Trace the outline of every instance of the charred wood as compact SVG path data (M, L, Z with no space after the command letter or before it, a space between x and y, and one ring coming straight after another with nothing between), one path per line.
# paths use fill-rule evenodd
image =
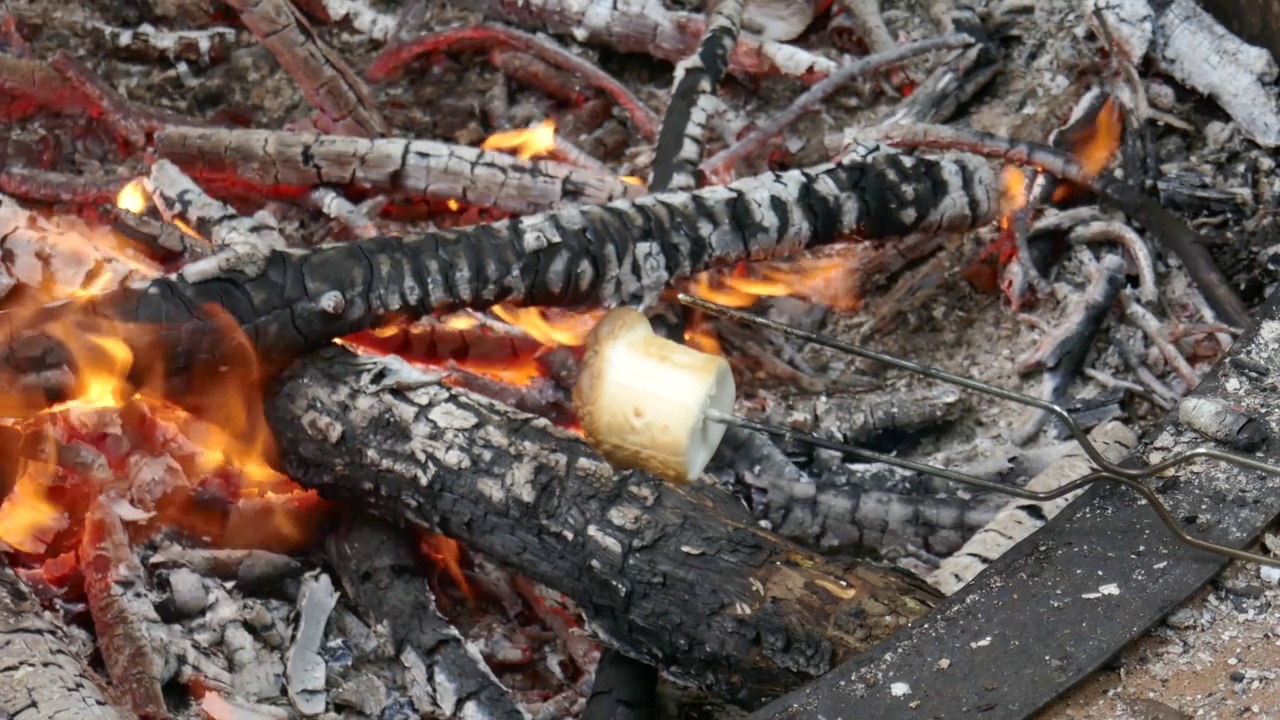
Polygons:
M322 114L320 129L337 134L364 137L378 137L390 133L390 127L376 107L365 81L352 70L345 60L318 38L300 12L287 0L226 0L238 12L243 23L271 52L298 84L307 100Z
M15 575L6 562L0 562L0 716L21 720L134 720L137 716L112 705L86 664L85 653L79 651L68 630L51 614L45 613L23 582Z
M159 325L154 337L125 339L133 345L139 374L155 369L145 364L163 361L171 377L182 378L198 365L245 362L233 354L253 349L268 368L277 368L306 352L392 316L429 314L504 303L575 308L653 303L675 281L708 268L748 259L764 259L846 239L887 239L968 229L989 222L997 208L995 180L987 163L972 157L938 160L906 156L879 146L864 146L849 154L840 164L766 175L695 192L662 194L600 207L569 208L477 227L405 238L387 237L312 250L273 252L260 265L235 267L234 258L214 256L188 265L175 275L100 296L83 303L48 306L45 317L108 318ZM228 343L221 327L228 314L248 335L249 343ZM17 329L10 324L2 334L13 338Z
M617 178L553 162L520 160L508 154L431 141L394 138L368 139L262 130L208 130L177 128L159 134L156 140L156 153L201 180L245 184L267 191L328 185L393 193L403 196L455 201L517 213L539 212L562 204L599 204L640 194L637 188Z
M650 185L654 192L692 189L698 185L694 170L703 155L703 145L713 101L708 98L714 96L726 71L730 54L737 43L743 19L745 0L718 0L709 18L697 51L677 64L671 99L655 149Z
M519 709L476 651L468 646L455 628L439 613L429 585L417 570L418 560L407 544L408 534L398 527L375 519L365 518L329 538L326 548L347 595L370 624L383 630L393 646L396 657L406 658L406 665L422 664L426 671L419 680L426 682L425 691L435 699L448 718L486 717L495 720L524 720L527 716Z
M830 668L835 661L868 646L925 611L932 597L904 574L868 564L825 559L760 530L731 495L706 487L676 488L639 473L615 473L573 434L415 371L397 358L357 358L332 349L305 361L272 401L268 413L280 437L291 474L303 484L396 520L430 526L570 597L584 610L597 634L625 654L653 663L672 675L752 706Z
M706 24L705 17L697 14L669 11L660 0L592 0L576 3L565 3L558 0L496 0L493 4L498 17L522 26L561 35L570 35L580 42L607 46L622 52L642 53L677 63L696 52ZM782 74L797 77L821 77L835 70L836 63L824 57L795 46L764 39L750 34L743 34L730 56L730 70L736 73L751 74Z
M658 715L658 703L657 690L658 674L657 669L628 657L614 649L606 649L603 653L597 667L591 692L581 720L654 720Z

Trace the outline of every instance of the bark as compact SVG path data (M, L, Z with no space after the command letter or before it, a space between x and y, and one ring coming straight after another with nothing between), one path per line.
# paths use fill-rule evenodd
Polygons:
M157 135L155 149L158 157L167 159L202 181L246 183L266 191L282 188L307 188L325 184L446 201L450 199L519 214L537 212L563 204L599 204L638 195L638 188L618 179L557 162L521 160L511 155L433 141L396 138L368 139L262 130L172 128Z
M410 238L388 237L310 250L273 252L259 266L236 267L235 258L213 257L190 264L178 274L76 303L48 307L34 322L70 316L92 322L104 317L157 326L147 337L124 333L134 352L136 374L153 377L158 360L171 377L185 378L197 367L218 367L247 360L236 355L252 350L268 368L277 368L304 353L394 316L431 314L504 302L520 305L586 307L652 304L675 281L700 271L746 259L765 259L848 238L885 239L968 229L991 221L997 207L995 178L986 162L969 157L941 160L912 157L878 146L862 146L839 164L767 175L693 192L656 195L599 207L570 208L466 229L428 233ZM31 342L13 342L0 359L11 367L31 372ZM249 342L229 343L223 326L228 315L246 332ZM0 338L15 336L12 317L0 315Z
M351 501L386 517L430 526L566 595L583 609L597 634L628 655L659 666L670 674L751 707L829 669L837 661L870 646L925 611L935 596L914 579L872 564L823 558L763 531L731 495L708 487L677 488L640 473L615 473L574 434L416 371L399 358L358 358L334 349L303 362L268 407L292 477L336 500Z
M0 717L16 720L132 720L136 717L111 705L74 646L68 632L54 616L45 612L4 561L0 561Z

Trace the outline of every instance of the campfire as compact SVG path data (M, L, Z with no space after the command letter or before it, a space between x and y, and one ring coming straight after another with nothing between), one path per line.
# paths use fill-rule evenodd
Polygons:
M797 690L910 634L1016 543L1072 499L1034 505L831 449L849 445L1029 490L1052 491L1089 471L1091 461L1050 417L796 341L808 332L1021 390L1065 410L1108 462L1118 462L1172 411L1201 440L1252 453L1268 441L1266 417L1192 393L1241 346L1275 280L1276 63L1191 2L969 4L721 0L699 3L496 0L457 7L414 1L393 12L365 0L156 1L130 4L14 2L0 8L0 116L8 129L0 173L0 718L589 718L687 716L801 717ZM712 409L748 420L658 468L642 446L660 418L612 439L600 427L625 427L623 385L641 407L700 373L715 380L714 401L671 402L673 413ZM681 368L637 379L625 355L607 373L591 370L592 352L621 329ZM798 332L783 333L690 307L689 296L764 317ZM755 432L752 422L825 437L827 446ZM885 681L884 690L909 713L911 683ZM1236 59L1231 78L1209 66L1208 57Z

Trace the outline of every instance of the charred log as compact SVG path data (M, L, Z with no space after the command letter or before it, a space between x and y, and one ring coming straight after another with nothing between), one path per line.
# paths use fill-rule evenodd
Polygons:
M430 526L570 597L585 611L597 635L627 654L657 665L673 676L751 707L832 667L835 662L868 647L927 610L935 596L910 577L872 564L826 559L756 528L753 518L728 494L709 487L676 488L639 473L614 473L576 435L492 401L446 385L394 358L358 358L334 349L301 363L267 410L284 448L289 472L303 484L395 520Z
M160 326L147 338L129 337L138 373L152 373L157 359L172 376L185 377L199 364L228 365L248 344L269 367L280 367L303 353L394 316L431 314L504 302L520 305L591 307L652 303L676 280L705 269L747 259L764 259L846 239L884 239L968 229L987 223L995 214L997 184L986 162L968 157L936 160L909 156L877 145L857 147L839 164L753 177L729 186L652 196L595 207L571 208L475 227L408 238L386 237L303 252L273 251L261 262L241 262L234 256L216 256L188 265L179 274L77 303L49 307L46 317L105 318ZM249 343L228 343L222 326L229 318L246 332ZM0 361L15 369L15 353L31 352L31 346L14 342ZM0 315L0 335L15 337L14 320Z

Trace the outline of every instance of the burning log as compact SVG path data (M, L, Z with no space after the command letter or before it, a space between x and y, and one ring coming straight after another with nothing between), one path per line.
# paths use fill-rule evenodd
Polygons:
M201 180L252 186L258 190L291 192L324 184L441 200L453 200L514 213L533 213L563 204L599 204L640 195L639 188L614 177L555 162L521 160L506 154L432 141L393 138L367 139L261 130L198 129L174 128L156 136L156 153Z
M37 329L41 320L61 318L93 323L102 318L157 325L152 333L125 333L137 362L134 373L151 377L159 360L170 377L182 378L198 365L245 364L232 356L252 345L266 366L276 369L303 353L397 315L446 312L466 307L483 308L502 302L518 305L590 307L653 303L674 281L711 267L749 259L764 259L846 239L886 239L965 230L991 221L996 206L994 177L985 162L973 158L933 159L911 157L877 145L859 147L839 164L762 176L690 193L656 195L600 207L571 208L468 229L424 234L414 238L387 237L302 252L272 252L263 264L224 270L225 257L214 256L188 265L176 275L70 304L48 307L34 325L11 317L4 336L14 337L24 328ZM226 342L226 313L249 334L250 342ZM28 344L6 347L11 367L14 353L31 350Z
M639 473L616 474L574 435L497 403L445 385L394 358L360 359L332 349L304 362L272 401L269 411L294 478L335 498L344 498L394 520L430 526L567 594L581 606L598 633L627 654L657 665L674 676L752 706L828 669L835 661L863 649L925 611L933 597L904 575L868 564L826 559L760 531L732 497L714 490L676 488Z
M697 186L694 171L703 154L703 142L712 108L709 98L714 96L726 72L730 54L737 43L743 19L745 0L719 0L709 18L697 52L680 61L676 67L671 100L655 150L650 186L655 191L690 189Z
M88 651L79 649L70 631L51 615L43 612L39 604L6 563L0 561L0 716L11 718L31 717L52 720L132 720L135 716L114 706L105 694L87 665Z

